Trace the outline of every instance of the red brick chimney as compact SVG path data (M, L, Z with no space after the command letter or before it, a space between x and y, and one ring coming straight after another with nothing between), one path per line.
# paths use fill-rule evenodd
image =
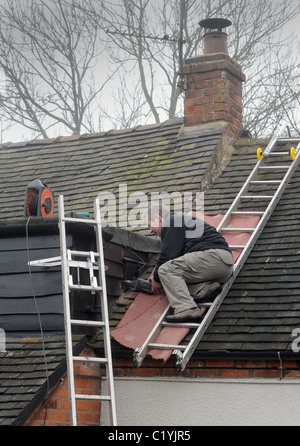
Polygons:
M207 19L200 22L201 27L209 29L204 36L204 54L186 60L183 69L183 73L186 77L186 86L184 108L184 117L185 127L193 126L214 121L226 121L228 124L228 137L235 139L241 136L242 128L242 84L245 80L245 76L242 72L239 64L232 59L228 54L227 39L227 34L221 31L232 23L228 20L222 19Z

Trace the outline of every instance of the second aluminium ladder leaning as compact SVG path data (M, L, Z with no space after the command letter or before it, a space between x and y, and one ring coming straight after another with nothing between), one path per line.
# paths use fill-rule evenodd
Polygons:
M66 338L67 360L68 380L71 416L71 421L73 426L77 425L76 404L76 399L94 401L108 401L110 406L110 413L111 423L114 427L117 424L113 377L113 372L111 351L109 321L108 312L104 261L100 209L97 198L94 203L94 219L74 218L65 216L64 211L64 202L62 194L59 198L59 218L60 240L61 259L64 305L65 329ZM74 375L74 362L94 362L106 365L106 372L108 395L102 395L76 394ZM101 358L80 356L79 357L73 356L72 341L72 326L99 327L103 329L104 347L105 357ZM77 320L71 319L70 304L70 290L76 290L87 291L100 294L100 300L102 317L102 321ZM97 245L97 253L91 252L74 251L67 249L66 236L66 223L83 223L95 226ZM89 285L74 284L72 275L69 268L75 268L89 269L90 283ZM98 277L94 276L94 271L98 271ZM78 258L84 258L85 260L79 262Z
M233 273L231 277L223 286L223 290L217 297L212 304L198 304L209 308L202 321L198 323L167 323L164 320L170 309L168 305L142 346L134 351L134 363L136 367L139 367L150 349L156 349L173 350L173 353L177 358L176 366L180 371L184 370L189 360L203 336L228 292L253 247L257 241L262 231L294 173L300 161L300 138L293 139L291 138L280 138L287 127L285 123L274 136L264 151L259 148L257 152L258 162L243 185L240 191L217 228L220 233L233 232L247 232L252 233L245 246L228 245L232 249L237 249L242 252L235 263ZM195 330L193 335L187 345L176 345L158 344L154 342L164 327L185 327ZM260 220L255 228L235 228L227 226L233 216L252 216L254 215L259 216ZM275 186L276 190L273 194L263 195L249 194L249 189L253 186L264 186L262 185ZM290 152L287 151L283 152L274 150L276 146L279 142L295 142L295 140L299 143L295 149L293 146ZM257 203L262 207L262 203L265 202L264 211L259 211L245 210L245 205L253 201ZM280 165L272 165L272 160L285 155L289 161L288 164ZM258 179L263 172L268 172L272 174L273 178L267 180ZM278 176L274 179L274 175Z

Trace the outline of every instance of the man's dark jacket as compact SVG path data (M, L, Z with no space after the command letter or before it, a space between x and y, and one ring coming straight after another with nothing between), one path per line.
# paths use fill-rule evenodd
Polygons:
M230 251L230 249L227 243L223 237L214 227L203 221L187 215L185 215L170 213L164 220L164 221L161 233L161 250L153 276L155 281L160 282L158 274L158 270L161 265L170 260L181 256L187 253L212 249L222 249Z

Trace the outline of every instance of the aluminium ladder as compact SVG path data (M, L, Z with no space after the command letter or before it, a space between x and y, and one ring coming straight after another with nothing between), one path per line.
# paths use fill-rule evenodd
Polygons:
M67 217L64 214L64 203L63 196L59 196L59 214L60 246L61 256L29 261L29 265L40 267L49 267L62 266L62 274L64 305L64 319L66 342L66 349L71 420L73 426L77 425L76 406L76 399L80 399L102 401L109 401L110 407L110 420L112 425L117 425L116 414L111 350L106 288L105 275L105 271L102 237L100 207L98 198L94 203L94 210L95 220L90 219ZM108 396L92 395L76 395L74 385L74 361L79 362L92 362L101 364L105 364L108 387ZM73 356L72 343L72 325L103 328L104 346L105 358L88 357L84 356L79 357ZM70 300L69 291L71 290L88 291L92 293L100 295L100 302L102 313L102 321L75 320L70 317ZM66 223L81 223L94 225L96 230L97 252L89 251L90 252L70 250L66 248ZM88 270L89 274L90 284L80 284L80 269ZM73 275L69 273L71 268L77 268L77 283L74 285ZM98 271L98 278L94 275L95 271ZM78 257L85 259L78 261Z
M183 371L192 355L226 296L254 245L257 241L262 231L294 173L300 161L300 138L280 138L286 128L290 137L289 127L284 123L271 140L264 151L259 148L257 152L258 161L217 228L220 233L231 232L235 233L240 232L247 232L251 234L246 245L228 245L232 249L240 250L241 254L235 262L232 276L223 286L221 293L217 296L213 303L199 304L202 307L209 307L204 317L200 322L186 323L169 323L164 320L170 309L170 305L167 306L142 346L134 351L133 359L135 367L139 367L150 349L172 350L177 359L176 365L179 371ZM164 327L183 327L193 329L194 333L189 341L187 345L172 345L155 343L156 338ZM234 215L239 216L260 216L260 220L255 228L238 228L226 227ZM263 195L249 195L249 189L253 186L262 186L265 185L277 187L273 194ZM241 210L241 206L246 202L266 202L264 211L251 211ZM292 147L291 151L278 151L274 150L278 143L298 143L296 148ZM274 180L260 180L256 178L264 172L268 172L272 174L281 173L281 178ZM277 157L288 156L289 165L273 165L270 161Z
M106 287L101 222L100 208L98 198L94 203L94 220L81 218L66 217L64 213L64 203L63 196L60 194L58 203L59 205L59 219L60 241L62 275L64 306L64 318L66 341L67 365L71 420L73 426L77 426L76 404L76 400L103 401L108 401L110 406L110 419L113 426L117 426L112 361ZM106 366L106 373L108 392L107 396L101 395L75 394L74 369L74 362L89 362L103 364ZM72 326L76 326L99 327L103 329L104 347L105 357L103 358L80 356L73 356L72 341ZM88 291L94 294L100 295L102 321L77 320L71 319L70 304L70 290L75 290ZM67 249L66 236L66 223L83 223L95 226L97 246L97 253L92 252L72 251ZM90 285L81 285L79 279L77 284L73 284L73 278L69 268L73 267L89 269ZM84 261L73 260L73 256L78 259L79 256L88 259ZM93 274L96 269L98 272L98 278Z

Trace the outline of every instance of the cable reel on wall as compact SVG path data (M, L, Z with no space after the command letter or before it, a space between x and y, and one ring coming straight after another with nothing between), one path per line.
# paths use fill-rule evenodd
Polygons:
M36 179L27 185L25 193L24 210L24 217L36 216L39 217L46 217L53 216L54 208L54 197L52 192L45 183L38 179Z

